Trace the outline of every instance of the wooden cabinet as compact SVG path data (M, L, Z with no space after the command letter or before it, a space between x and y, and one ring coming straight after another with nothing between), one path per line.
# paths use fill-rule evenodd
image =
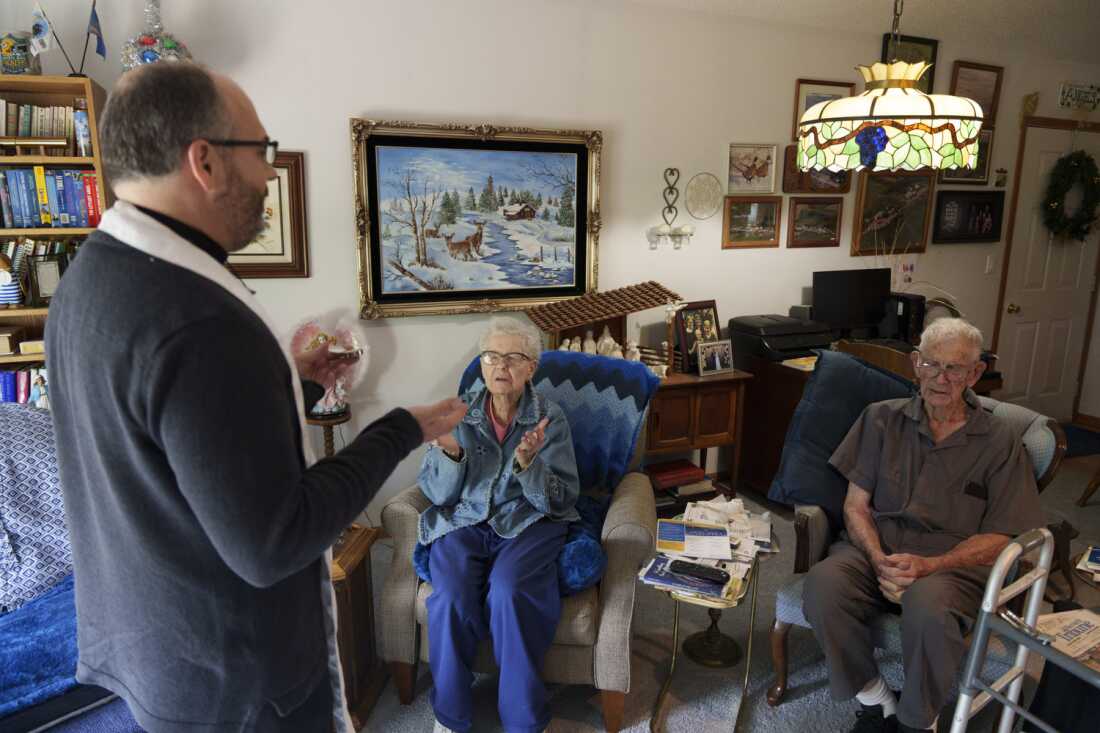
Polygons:
M747 372L735 371L704 377L675 373L662 380L660 387L651 400L647 429L646 454L658 454L696 450L701 450L701 465L706 466L706 449L727 445L732 446L731 477L737 477L739 468L741 424L746 382L753 377ZM732 480L727 491L733 491Z
M364 725L386 679L385 668L379 656L376 643L370 549L381 534L381 529L364 527L352 524L333 549L332 577L337 603L337 637L344 677L347 702L356 730Z

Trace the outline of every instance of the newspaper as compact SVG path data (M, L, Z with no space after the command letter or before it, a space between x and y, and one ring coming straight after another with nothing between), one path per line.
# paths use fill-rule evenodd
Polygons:
M656 550L668 555L698 557L728 560L732 558L729 534L725 525L688 521L658 519Z
M1100 615L1088 610L1082 609L1059 613L1039 615L1036 624L1039 631L1054 638L1053 644L1054 648L1096 671L1100 672Z

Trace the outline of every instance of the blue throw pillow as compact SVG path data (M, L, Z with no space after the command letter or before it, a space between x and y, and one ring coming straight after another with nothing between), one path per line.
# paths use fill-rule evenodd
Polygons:
M577 501L576 507L581 519L570 524L566 540L557 559L559 583L559 590L562 596L573 595L596 584L602 577L607 565L607 558L600 542L600 533L610 505L610 497L583 495ZM418 577L427 582L431 582L429 563L430 547L417 543L413 555L413 564Z
M915 393L915 386L904 378L871 365L846 353L834 351L817 351L818 359L788 428L779 469L767 494L770 499L787 505L804 504L820 506L826 513L834 532L843 527L843 505L848 481L828 463L829 459L868 404L884 400L908 397Z

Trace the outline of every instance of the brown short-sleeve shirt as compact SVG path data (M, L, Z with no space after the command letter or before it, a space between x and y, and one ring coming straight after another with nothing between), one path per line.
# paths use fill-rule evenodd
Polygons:
M885 551L928 555L945 553L973 535L993 533L1014 536L1045 524L1032 469L1021 441L1010 426L986 412L970 389L965 394L969 415L966 424L938 445L934 443L920 396L869 404L830 459L830 463L849 480L872 494L872 513Z

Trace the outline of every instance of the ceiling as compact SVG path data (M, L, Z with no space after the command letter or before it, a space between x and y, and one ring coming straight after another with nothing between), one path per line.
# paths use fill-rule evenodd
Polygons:
M1050 59L1100 65L1100 43L1096 37L1100 27L1100 0L908 0L904 4L901 25L902 34L949 40L963 39L972 32L995 45L1029 51ZM859 33L879 34L890 30L893 14L893 0L637 0L641 3L753 19L761 21Z

